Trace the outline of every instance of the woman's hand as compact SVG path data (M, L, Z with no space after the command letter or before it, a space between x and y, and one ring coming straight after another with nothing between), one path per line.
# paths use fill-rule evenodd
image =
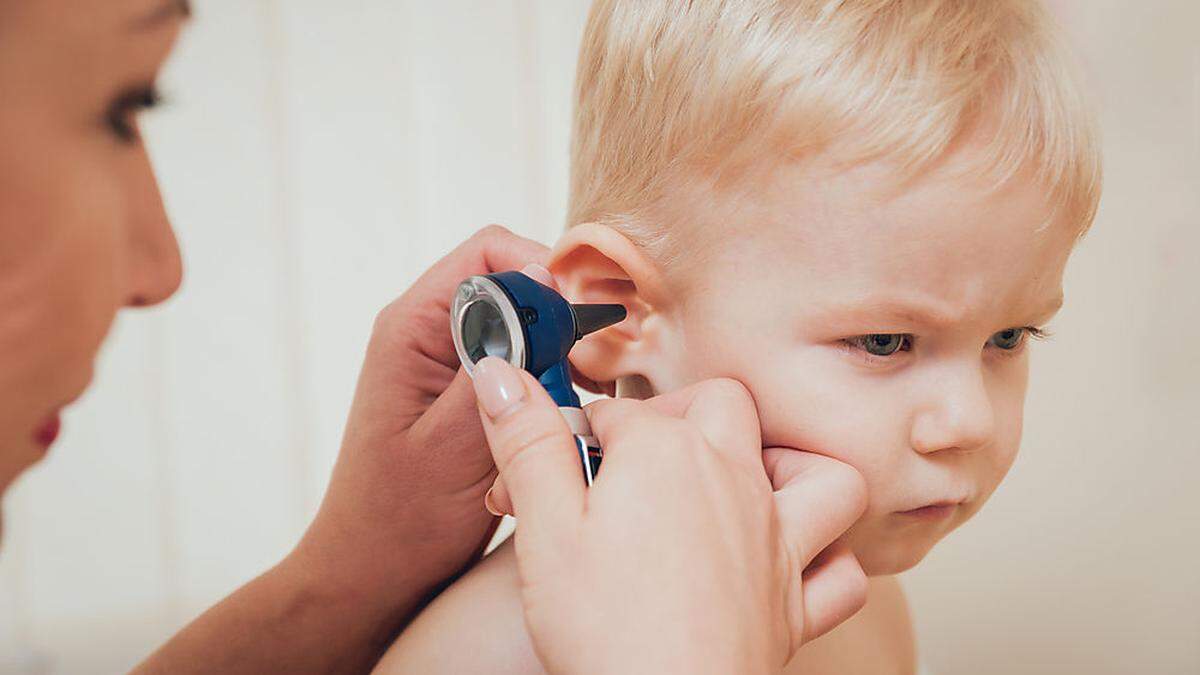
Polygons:
M296 552L309 564L330 572L358 601L386 606L394 617L406 618L434 591L478 557L494 529L497 520L484 510L482 497L497 476L476 412L470 379L461 368L450 334L449 302L458 284L468 276L531 267L526 274L550 276L536 264L543 262L548 249L498 226L486 227L433 266L412 287L379 314L369 344L336 466L320 511Z
M626 673L631 672L777 672L800 645L850 617L865 601L866 579L850 552L829 545L856 520L866 503L862 480L853 469L823 457L781 449L761 450L757 412L746 388L731 380L714 380L647 401L598 401L588 409L592 427L606 454L595 486L585 489L574 441L555 405L532 377L495 358L480 361L475 383L485 429L505 490L497 505L520 519L515 541L526 621L538 655L550 672ZM764 458L782 489L773 494Z
M402 627L429 596L476 558L497 522L483 507L483 496L497 475L477 415L469 379L462 372L451 340L448 302L460 280L472 275L519 268L545 260L548 250L494 225L487 227L433 266L412 288L380 313L371 338L337 463L320 511L298 546L285 560L202 615L146 661L138 672L217 672L232 673L361 671L370 668ZM549 274L537 268L526 271L533 276Z

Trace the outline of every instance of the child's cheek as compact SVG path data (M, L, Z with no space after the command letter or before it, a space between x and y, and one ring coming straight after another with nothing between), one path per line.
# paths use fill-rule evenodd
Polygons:
M1001 391L996 402L996 426L993 441L990 445L980 451L981 455L977 460L982 467L978 479L978 488L980 492L977 507L981 506L1003 480L1012 466L1019 451L1023 428L1023 418L1025 391L1024 381L1022 380Z
M764 446L779 446L817 453L849 464L863 476L868 488L869 510L874 511L877 503L887 505L894 501L896 477L903 475L904 451L903 435L899 430L903 425L903 412L894 406L860 397L857 392L819 376L819 369L808 369L808 377L787 377L786 370L765 368L751 371L744 380L758 404Z
M980 486L981 494L979 507L991 495L1003 480L1012 466L1019 451L1021 439L1021 419L1018 411L1015 420L1010 419L1007 425L1001 424L997 431L996 440L992 447L984 451L984 455L981 459L985 466Z

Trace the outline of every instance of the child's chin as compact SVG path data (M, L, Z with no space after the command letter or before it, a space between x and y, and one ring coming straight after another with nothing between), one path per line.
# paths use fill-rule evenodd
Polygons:
M866 575L871 576L895 575L910 569L915 566L927 555L937 540L932 538L928 540L914 540L879 542L857 542L850 536L849 542Z

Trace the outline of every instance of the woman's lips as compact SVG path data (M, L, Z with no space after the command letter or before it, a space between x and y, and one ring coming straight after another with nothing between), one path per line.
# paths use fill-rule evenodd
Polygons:
M55 412L38 428L34 435L34 439L38 444L44 448L50 447L58 437L61 427L61 423L59 413Z

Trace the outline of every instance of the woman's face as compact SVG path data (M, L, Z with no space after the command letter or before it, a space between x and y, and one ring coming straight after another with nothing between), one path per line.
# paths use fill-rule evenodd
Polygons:
M59 411L83 392L91 378L95 357L118 308L154 304L168 298L180 284L181 270L179 254L136 123L137 113L154 103L154 81L177 36L188 8L183 0L0 0L0 495L22 470L39 460L57 435Z

